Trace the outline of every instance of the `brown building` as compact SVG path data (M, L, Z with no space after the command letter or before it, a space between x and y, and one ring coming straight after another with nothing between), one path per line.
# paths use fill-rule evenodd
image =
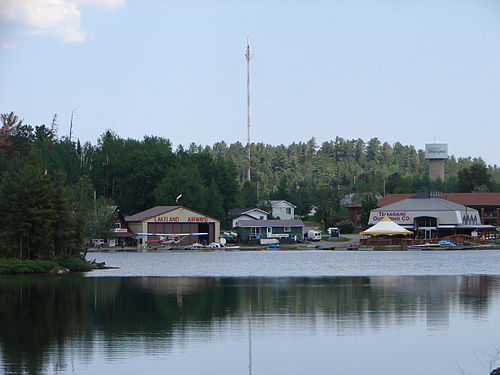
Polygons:
M450 201L464 205L478 210L481 219L481 223L487 225L500 226L500 192L488 192L484 193L447 193L443 194L444 198Z
M136 239L135 241L134 235L129 228L125 219L125 218L119 209L117 207L117 217L114 226L113 230L114 234L114 238L109 241L109 247L116 246L136 246L137 244Z
M157 206L152 208L127 217L125 219L131 231L136 235L143 234L139 239L139 245L145 245L148 240L158 240L149 234L158 233L167 235L172 234L176 234L180 237L182 246L196 242L203 242L210 243L218 241L220 230L220 222L216 219L182 206ZM207 233L205 235L189 235L193 233Z

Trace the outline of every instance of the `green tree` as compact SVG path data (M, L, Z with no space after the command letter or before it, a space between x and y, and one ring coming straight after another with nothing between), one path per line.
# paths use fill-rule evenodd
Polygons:
M318 191L318 195L316 199L317 206L317 210L315 216L317 220L321 222L322 228L325 232L329 226L333 226L335 223L339 222L342 218L340 214L340 202L338 190L331 188L327 187L323 187Z
M374 209L377 208L377 200L376 196L372 193L369 193L364 195L362 201L361 200L362 208L360 219L360 224L363 225L368 225L369 220L370 216L370 212Z
M241 189L240 196L240 206L246 208L258 207L257 206L258 202L257 201L257 188L256 183L255 183L251 181L245 181Z
M297 207L295 211L298 216L304 218L309 214L313 205L313 192L309 185L305 181L294 186L290 194L290 201Z
M153 193L156 200L156 205L177 205L176 198L182 193L181 203L186 207L200 211L204 211L206 195L205 187L201 182L201 177L198 169L193 163L180 168L170 168L164 177L155 189Z
M218 186L213 178L211 184L205 190L205 199L203 210L204 213L208 215L216 218L222 221L226 219L227 214L224 210L223 203L223 199L222 195L219 190Z
M19 163L18 168L14 168L5 173L1 181L0 190L0 232L1 242L7 244L4 255L15 256L21 259L32 259L52 255L54 251L54 233L55 211L53 205L54 192L49 177L45 175L37 159L36 154L31 154L28 158L29 162L24 164Z
M458 190L461 192L486 191L491 191L494 185L492 181L492 177L488 172L488 170L484 164L480 163L476 163L467 168L464 168L458 172Z
M54 211L54 232L53 236L54 248L54 254L59 254L63 253L70 255L79 254L83 240L84 230L84 218L73 211L67 188L64 183L65 179L64 175L60 172L56 172L52 178L53 191L52 200L52 204Z
M15 160L15 168L9 169L2 177L0 181L0 234L0 251L3 256L13 256L23 259L33 259L50 257L61 253L72 254L79 253L81 247L83 232L83 222L81 217L71 209L71 204L65 184L65 175L61 172L48 172L41 160L41 152L33 146L32 150L26 157Z
M111 201L102 197L101 197L94 202L94 209L88 212L86 237L94 239L107 239L111 238L115 235L112 230L117 219L117 207L113 205Z

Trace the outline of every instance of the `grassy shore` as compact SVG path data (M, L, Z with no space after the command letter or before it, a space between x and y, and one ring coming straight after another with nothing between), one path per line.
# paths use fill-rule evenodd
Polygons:
M322 237L322 241L333 242L345 242L350 241L350 239L346 237L338 236L340 237L331 237L327 235L323 235Z
M71 272L86 272L98 267L96 263L91 263L80 257L75 256L71 257L59 257L61 256L50 259L30 260L20 260L16 258L0 258L0 274L39 274L60 273L68 270Z

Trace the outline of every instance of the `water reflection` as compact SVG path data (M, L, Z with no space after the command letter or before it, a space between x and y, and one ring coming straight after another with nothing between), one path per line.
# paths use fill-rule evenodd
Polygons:
M112 363L117 367L120 361L128 361L132 357L144 359L153 358L167 360L188 352L193 348L212 344L223 345L228 352L239 345L253 347L247 334L250 329L262 343L269 338L314 335L361 337L399 331L407 327L416 327L423 322L428 332L450 330L450 320L488 321L491 305L497 303L500 286L500 276L427 276L372 277L291 278L243 278L147 277L113 278L49 277L12 277L0 279L0 344L4 373L11 374L65 373L70 372L92 373L92 368Z

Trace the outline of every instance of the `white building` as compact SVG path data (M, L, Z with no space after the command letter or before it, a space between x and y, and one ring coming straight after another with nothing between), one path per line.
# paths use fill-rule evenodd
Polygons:
M435 197L428 193L422 193L410 198L406 199L372 210L370 214L369 225L374 225L381 221L384 217L388 217L394 222L406 228L415 232L417 238L432 238L455 234L469 234L474 230L479 228L488 226L481 225L480 216L477 210L441 198Z
M257 208L252 209L234 209L229 212L229 219L232 220L232 227L235 228L237 227L239 222L243 220L268 220L268 212L262 210Z
M270 202L272 206L272 216L280 219L281 220L294 220L294 211L296 207L292 204L291 203L284 200L271 200Z

